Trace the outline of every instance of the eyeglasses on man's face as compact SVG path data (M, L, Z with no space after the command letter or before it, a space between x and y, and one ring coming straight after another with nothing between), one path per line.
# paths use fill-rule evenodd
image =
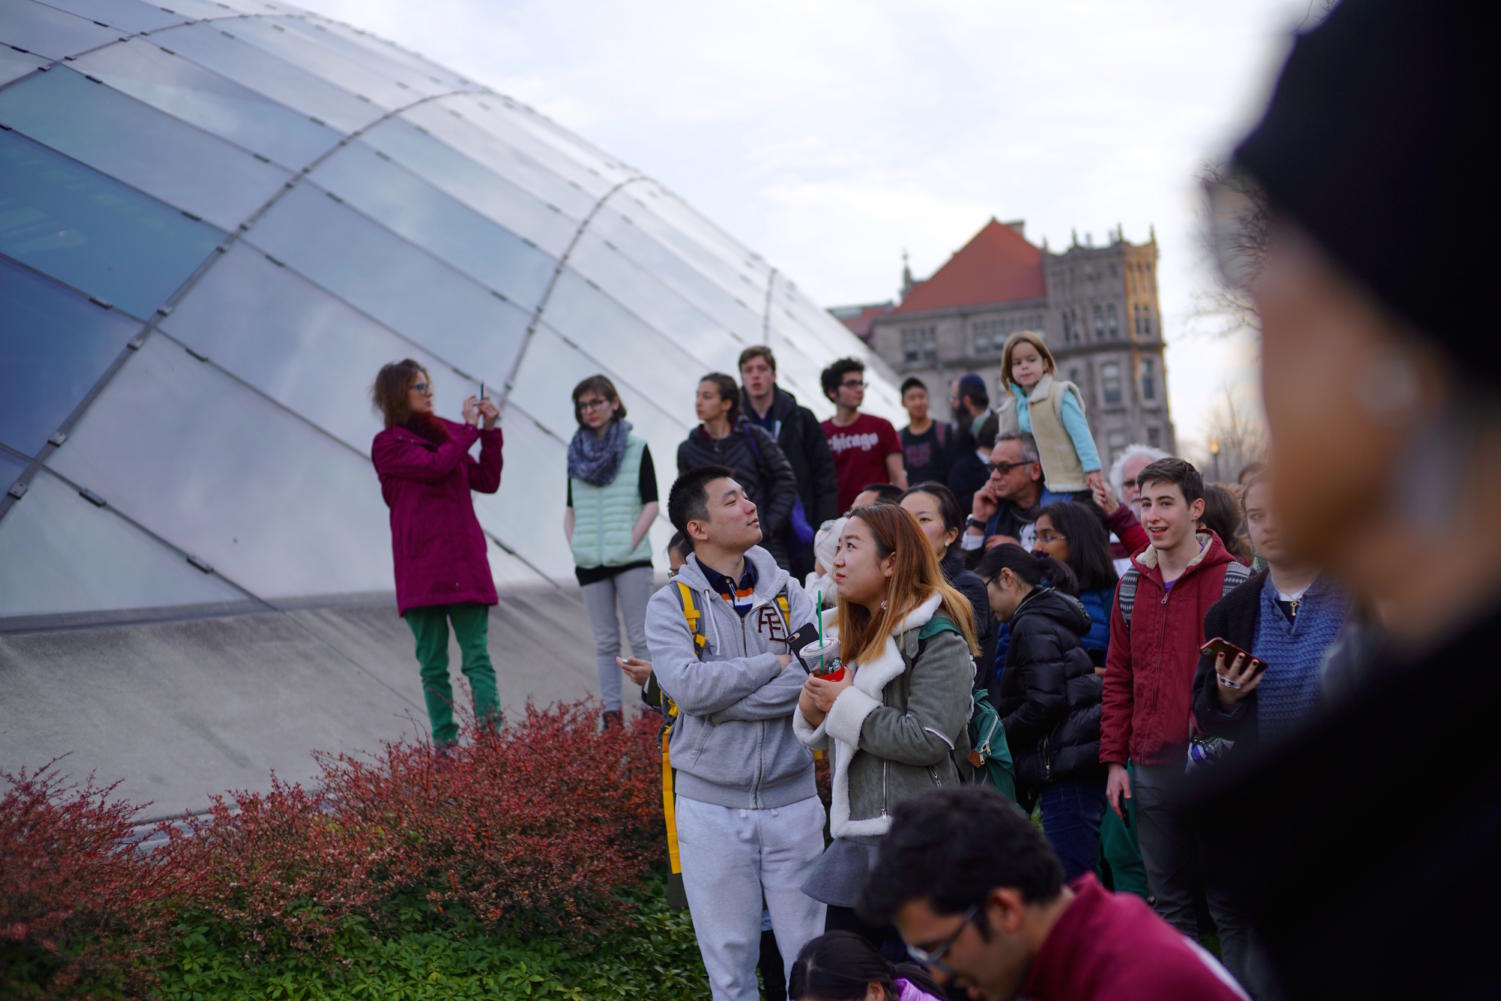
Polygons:
M977 917L982 904L977 902L965 911L959 924L950 935L931 949L925 949L908 944L906 949L915 961L952 978L957 974L943 959L965 929Z
M1020 467L1032 465L1031 461L1020 461L1018 462L992 462L986 464L987 468L994 474L1004 476L1014 469Z
M865 382L861 379L855 379L842 381L840 384L842 388L857 389L863 389L865 386Z

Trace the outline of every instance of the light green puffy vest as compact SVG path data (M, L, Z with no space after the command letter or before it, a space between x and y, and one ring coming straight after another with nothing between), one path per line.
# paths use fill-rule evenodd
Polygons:
M644 536L639 544L632 548L631 535L642 510L639 488L639 480L645 441L632 433L628 438L617 474L611 482L602 486L595 486L577 478L570 478L574 516L574 527L571 546L576 565L581 568L624 565L650 560L651 553L649 536Z

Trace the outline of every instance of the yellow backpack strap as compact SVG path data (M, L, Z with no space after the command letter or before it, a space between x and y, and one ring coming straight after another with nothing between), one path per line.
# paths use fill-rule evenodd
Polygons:
M692 590L685 582L677 581L677 586L680 596L680 601L684 617L693 635L696 655L702 660L707 644L707 639L702 627L702 613L696 606Z
M792 632L790 622L790 607L785 587L776 595L775 602L784 620L784 626L789 636Z
M669 747L671 727L664 727L661 735L662 787L663 803L669 859L669 878L681 881L681 861L675 819L674 775L670 759Z

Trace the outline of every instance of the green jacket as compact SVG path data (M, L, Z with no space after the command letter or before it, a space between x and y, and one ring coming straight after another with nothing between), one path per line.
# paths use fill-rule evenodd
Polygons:
M571 546L575 564L581 568L627 565L651 560L650 538L646 535L632 548L631 537L643 508L640 497L639 480L645 441L631 433L616 475L610 483L598 487L577 478L570 478L574 523Z

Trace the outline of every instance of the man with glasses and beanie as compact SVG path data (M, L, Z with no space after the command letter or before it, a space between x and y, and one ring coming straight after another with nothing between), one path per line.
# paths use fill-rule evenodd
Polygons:
M1156 916L1138 896L1107 892L1091 872L1065 884L1062 867L1043 836L1016 806L985 786L969 785L932 790L898 805L858 906L864 920L896 926L915 961L924 964L944 987L990 1001L1024 997L1036 1001L1111 999L1121 1001L1192 998L1198 1001L1246 1001L1247 997L1211 955Z
M864 399L864 363L851 357L837 359L821 372L821 384L827 398L836 405L836 416L821 423L833 457L838 485L839 512L847 512L861 490L869 484L890 483L904 491L908 486L901 440L894 426L885 419L858 411Z

